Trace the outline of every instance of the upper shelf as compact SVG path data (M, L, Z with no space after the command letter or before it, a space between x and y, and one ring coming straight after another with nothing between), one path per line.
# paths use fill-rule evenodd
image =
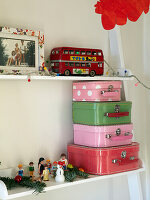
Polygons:
M91 81L98 80L124 80L128 81L129 80L133 80L133 78L129 77L114 77L98 76L93 77L87 76L88 77L80 76L54 76L56 77L50 76L30 76L30 77L27 75L0 75L0 80L27 80L29 78L32 80L64 80L73 81L84 80L82 81L91 80Z
M90 175L90 177L86 179L78 178L76 181L72 182L56 183L54 179L52 178L51 177L50 181L46 182L47 188L46 186L45 191L47 191L54 190L71 186L80 184L87 183L91 182L98 181L106 179L113 178L120 176L128 175L145 171L145 168L139 168L141 169L130 171L124 172L110 175L98 176L94 175ZM21 197L31 195L33 192L33 190L31 190L23 188L19 187L21 188L11 189L13 190L8 190L8 195L7 199L12 199Z

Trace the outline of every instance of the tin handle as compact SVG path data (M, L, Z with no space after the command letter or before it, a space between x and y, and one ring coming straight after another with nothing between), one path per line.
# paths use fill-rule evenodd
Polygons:
M111 140L114 141L127 140L128 140L132 139L133 135L134 134L130 134L130 135L116 136L111 137Z
M122 117L129 116L129 112L119 112L117 113L105 113L104 116L111 117Z
M115 91L101 91L101 95L105 97L111 97L118 96L119 91L117 90Z
M113 159L112 162L113 164L122 165L127 165L132 163L139 162L139 159L132 159L134 160L130 159L132 160L128 159Z

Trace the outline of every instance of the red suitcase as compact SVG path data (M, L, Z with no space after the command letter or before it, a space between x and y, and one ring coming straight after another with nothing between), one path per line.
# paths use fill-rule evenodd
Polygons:
M138 169L140 166L140 161L138 157L139 147L139 143L134 142L130 145L122 146L107 148L98 148L88 147L76 145L70 144L72 145L68 145L68 155L69 163L77 167L83 168L86 172L90 174L101 175L105 175L123 172Z

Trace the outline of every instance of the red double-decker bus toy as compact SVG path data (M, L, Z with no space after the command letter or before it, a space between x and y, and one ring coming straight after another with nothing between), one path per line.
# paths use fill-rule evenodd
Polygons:
M57 48L53 48L50 55L50 59L51 63L52 71L60 75L66 75L64 76L75 75L89 75L93 77L93 76L98 75L103 75L104 67L104 59L102 50L98 49L81 48L67 47L59 47Z

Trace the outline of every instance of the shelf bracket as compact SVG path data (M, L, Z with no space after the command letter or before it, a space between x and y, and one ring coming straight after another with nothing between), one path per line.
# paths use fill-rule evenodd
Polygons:
M109 45L110 49L109 56L109 62L112 67L116 73L120 68L120 71L123 71L119 73L122 74L123 74L125 70L124 54L123 53L122 41L120 28L117 25L114 29L109 31ZM122 87L122 92L121 96L124 101L126 100L125 93L126 91L127 93L127 88L126 84L123 83L122 85L123 89ZM115 67L115 68L113 67L114 65Z
M131 174L128 174L127 176L128 180L129 192L130 196L130 200L143 200L143 198L141 186L140 176L139 173L135 173Z

